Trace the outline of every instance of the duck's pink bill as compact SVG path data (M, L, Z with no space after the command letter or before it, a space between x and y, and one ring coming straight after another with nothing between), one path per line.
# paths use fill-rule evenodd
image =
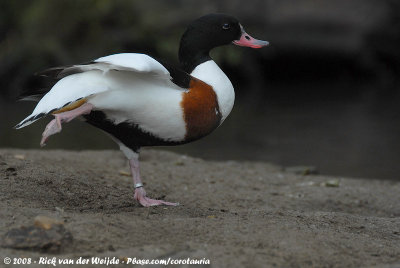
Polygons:
M240 39L238 40L233 41L233 44L240 46L242 46L254 48L259 48L264 47L269 45L269 42L261 40L258 40L250 36L250 35L243 31L243 32Z

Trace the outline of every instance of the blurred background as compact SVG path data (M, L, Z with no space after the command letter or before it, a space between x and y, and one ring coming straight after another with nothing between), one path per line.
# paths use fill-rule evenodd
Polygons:
M58 0L14 1L0 0L0 148L38 148L42 131L50 119L45 119L18 131L11 128L31 112L36 103L14 101L22 90L40 86L40 81L31 74L55 66L86 62L108 54L124 52L140 52L152 55L178 65L177 54L180 37L188 23L199 16L214 12L228 13L237 17L251 36L271 42L271 47L258 50L231 46L215 49L211 55L230 78L235 88L237 96L233 112L221 127L208 137L191 144L167 149L207 159L268 161L284 166L309 165L316 166L321 174L386 179L400 179L400 93L399 89L400 55L400 0L249 0L245 1L233 0L214 1L176 0L165 1L115 0ZM78 121L66 124L61 134L52 137L46 149L117 149L116 145L102 132Z

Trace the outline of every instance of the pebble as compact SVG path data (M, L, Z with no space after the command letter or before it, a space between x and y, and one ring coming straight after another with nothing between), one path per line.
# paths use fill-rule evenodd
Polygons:
M65 229L62 221L44 216L37 216L34 220L34 225L32 225L27 227L23 226L9 230L3 237L1 242L1 246L7 248L30 250L38 251L42 252L59 253L61 249L68 245L72 242L73 238L71 233Z
M291 167L286 167L285 166L284 171L291 173L293 173L299 175L303 175L303 176L307 175L320 174L315 166L293 166Z
M26 158L25 155L21 154L15 154L14 157L15 159L24 160Z
M64 223L63 221L45 216L43 216L39 215L34 218L34 226L47 230L51 229L54 225L63 225Z

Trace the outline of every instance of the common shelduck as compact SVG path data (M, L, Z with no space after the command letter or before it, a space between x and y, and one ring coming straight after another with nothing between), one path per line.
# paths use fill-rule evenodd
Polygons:
M223 14L208 14L192 22L183 35L180 42L179 55L181 69L162 63L147 55L135 53L123 53L102 57L89 63L49 69L41 74L59 79L47 93L29 96L39 101L32 114L17 125L17 129L24 127L50 114L55 117L46 127L42 135L41 146L44 146L50 136L62 131L62 124L82 115L86 122L110 134L129 161L135 190L134 197L142 206L167 205L178 205L176 203L147 198L139 172L139 156L140 148L146 146L176 145L183 144L202 138L218 127L226 118L232 110L235 96L232 84L225 74L210 57L209 52L216 47L231 44L256 48L267 46L268 42L254 39L246 33L243 27L236 18Z

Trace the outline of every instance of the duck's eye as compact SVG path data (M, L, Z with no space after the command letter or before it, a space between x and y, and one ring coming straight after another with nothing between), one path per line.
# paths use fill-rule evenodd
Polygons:
M221 27L225 30L226 30L230 29L230 25L227 23L226 23Z

